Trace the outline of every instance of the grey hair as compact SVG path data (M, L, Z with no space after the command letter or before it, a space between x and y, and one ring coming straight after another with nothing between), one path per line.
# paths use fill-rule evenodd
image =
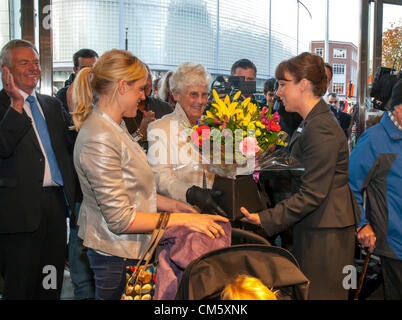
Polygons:
M0 55L0 64L9 67L11 67L11 56L10 54L11 50L19 48L29 48L33 49L39 56L39 54L35 46L31 42L24 40L19 39L15 39L10 41L2 48Z
M189 86L205 86L208 88L210 83L211 77L209 72L201 64L197 64L193 62L187 62L180 65L173 73L169 81L171 92L179 93Z

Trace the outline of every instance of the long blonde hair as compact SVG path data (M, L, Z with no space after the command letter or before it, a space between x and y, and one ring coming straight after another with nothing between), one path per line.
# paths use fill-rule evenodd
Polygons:
M74 124L73 129L78 131L92 109L94 98L94 93L101 95L109 94L110 101L114 101L118 88L118 82L121 80L126 80L128 84L147 76L147 69L143 62L129 52L124 50L113 49L104 53L97 61L92 68L83 68L79 73L74 81L73 93L73 97L74 112L72 112L73 120Z

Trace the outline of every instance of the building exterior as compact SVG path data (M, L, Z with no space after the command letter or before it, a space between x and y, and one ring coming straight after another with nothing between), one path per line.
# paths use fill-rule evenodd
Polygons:
M257 87L262 89L264 80L274 76L276 66L283 60L295 55L299 52L308 51L308 41L304 42L297 36L302 33L303 19L307 19L307 13L301 9L297 20L298 0L269 1L251 0L246 2L227 0L93 0L52 0L54 79L60 85L67 77L72 68L72 55L78 49L86 47L96 50L100 54L113 48L128 49L149 65L153 73L159 75L186 61L192 61L202 64L214 75L228 75L232 64L238 59L247 58L257 65Z
M154 75L160 75L175 68L183 62L192 61L204 65L212 75L229 75L232 64L238 59L247 58L254 62L257 67L257 88L262 89L265 80L274 76L276 66L282 61L310 49L306 30L311 20L306 10L300 7L299 0L252 0L244 1L222 0L51 0L51 24L53 67L53 82L57 87L61 87L72 71L72 55L81 48L92 48L100 54L113 48L128 49L149 65ZM9 40L19 37L21 1L0 0L0 14L3 18L0 23L1 47Z
M352 102L356 96L357 73L358 65L358 48L353 43L347 42L329 41L329 59L328 63L333 67L333 78L328 88L328 93L333 92L337 93L342 100L347 100L348 86L350 80L353 85L353 93ZM325 41L312 41L311 44L310 52L317 54L325 58Z

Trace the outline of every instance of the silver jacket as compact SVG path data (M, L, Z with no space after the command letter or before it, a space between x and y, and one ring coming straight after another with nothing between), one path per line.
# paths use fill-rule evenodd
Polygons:
M151 235L143 234L128 234L127 232L135 217L137 212L157 212L155 182L152 170L149 166L145 152L133 139L128 132L123 121L119 127L107 114L95 107L85 121L78 134L74 150L74 163L79 179L83 195L83 200L80 210L78 222L79 228L79 235L84 241L84 246L118 257L135 259L140 257L149 241Z
M214 174L209 172L203 168L202 160L198 151L188 140L189 134L185 128L190 127L190 123L181 105L177 102L174 112L166 115L160 119L152 122L148 126L147 134L149 146L147 156L155 176L158 193L180 201L186 202L186 193L187 189L194 185L201 187L211 188L214 180ZM205 174L205 186L204 183L204 172Z

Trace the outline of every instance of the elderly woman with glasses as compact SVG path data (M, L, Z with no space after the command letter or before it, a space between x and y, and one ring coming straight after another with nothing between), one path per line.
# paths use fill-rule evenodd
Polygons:
M176 104L174 112L150 124L148 128L148 139L149 143L148 160L155 174L158 192L168 197L195 205L204 212L226 215L213 199L219 195L210 189L213 183L214 175L202 169L200 155L187 140L188 134L185 127L194 126L201 117L208 101L208 91L210 80L210 75L202 65L190 62L186 62L179 66L170 77L169 84Z

